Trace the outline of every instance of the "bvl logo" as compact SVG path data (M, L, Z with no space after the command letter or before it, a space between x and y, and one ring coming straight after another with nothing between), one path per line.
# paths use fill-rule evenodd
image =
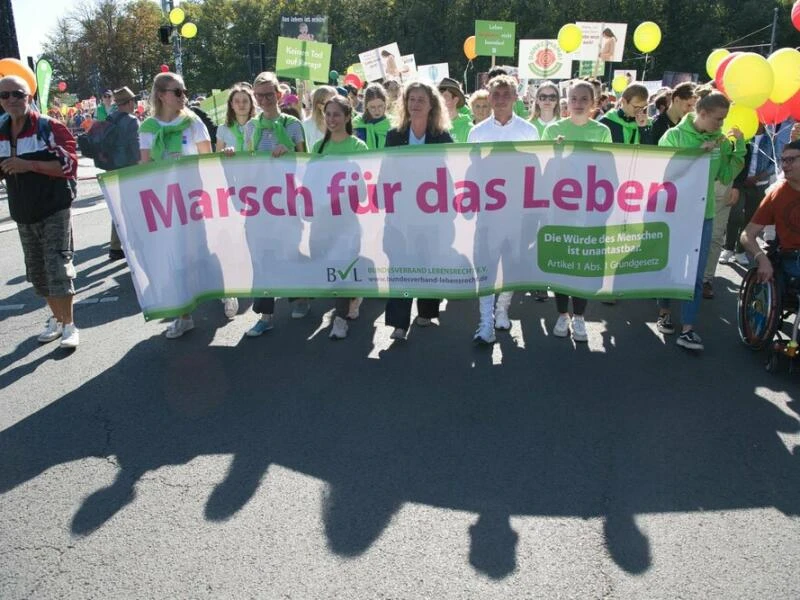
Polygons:
M330 282L344 281L350 279L356 282L360 282L362 281L358 276L357 269L355 266L359 259L360 258L356 258L343 270L330 267L327 268L327 281Z

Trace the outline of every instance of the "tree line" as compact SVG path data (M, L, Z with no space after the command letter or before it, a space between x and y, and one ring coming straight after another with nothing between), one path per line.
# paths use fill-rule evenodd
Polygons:
M647 19L659 23L663 36L660 46L650 55L647 70L657 79L663 71L695 72L705 79L705 60L712 49L728 45L766 44L749 49L767 54L774 8L779 9L775 48L800 45L800 34L790 23L791 0L572 0L563 3L552 0L509 0L501 4L467 0L186 0L179 5L199 30L195 38L182 40L183 72L190 91L205 92L251 78L262 65L251 50L264 43L267 69L273 69L281 15L327 15L329 42L333 44L331 69L341 71L358 60L358 53L396 41L403 54L415 54L417 64L448 62L451 74L460 79L468 64L462 49L464 39L474 33L474 20L481 19L516 22L516 39L554 39L562 24L578 21L628 22L624 61L614 68L642 70L643 60L632 44L633 29ZM52 61L55 82L65 81L70 91L83 98L105 89L127 85L136 90L146 90L163 63L174 69L173 48L159 42L158 27L169 22L154 0L97 0L60 17L40 55ZM469 68L479 71L489 70L490 58L479 56ZM738 43L732 43L757 30L762 30ZM507 64L516 64L516 58L508 58Z

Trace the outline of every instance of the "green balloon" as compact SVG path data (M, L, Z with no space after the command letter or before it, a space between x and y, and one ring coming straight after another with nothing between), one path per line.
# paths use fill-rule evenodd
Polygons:
M338 80L339 74L336 70L331 70L329 74L329 79L333 81L336 80Z

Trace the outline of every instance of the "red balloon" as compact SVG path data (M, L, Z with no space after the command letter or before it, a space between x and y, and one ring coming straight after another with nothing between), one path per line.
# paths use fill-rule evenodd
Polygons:
M165 64L163 64L160 66L160 70L162 73L169 72L169 66Z
M715 79L716 86L718 91L725 93L723 81L725 71L732 60L742 54L742 52L734 52L721 61L716 72Z
M67 86L66 82L62 81L60 81L57 86L57 88L59 92L63 92L66 91L67 87Z
M791 19L794 26L797 30L800 30L800 0L798 0L792 7L791 15Z
M794 119L800 121L800 90L794 96L785 102L783 106L788 107L789 113Z
M775 125L784 121L791 115L791 108L788 101L779 105L769 100L767 100L762 106L757 109L757 113L759 118L759 122L765 125Z
M356 74L352 73L344 76L344 83L352 85L358 89L362 89L363 83L361 79Z

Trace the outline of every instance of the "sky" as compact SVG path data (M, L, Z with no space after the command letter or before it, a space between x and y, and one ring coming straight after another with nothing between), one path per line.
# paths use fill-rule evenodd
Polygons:
M12 0L12 4L21 56L24 61L27 56L38 57L48 35L54 31L58 17L64 16L78 6L86 3L93 4L94 0ZM160 0L153 0L160 3Z

